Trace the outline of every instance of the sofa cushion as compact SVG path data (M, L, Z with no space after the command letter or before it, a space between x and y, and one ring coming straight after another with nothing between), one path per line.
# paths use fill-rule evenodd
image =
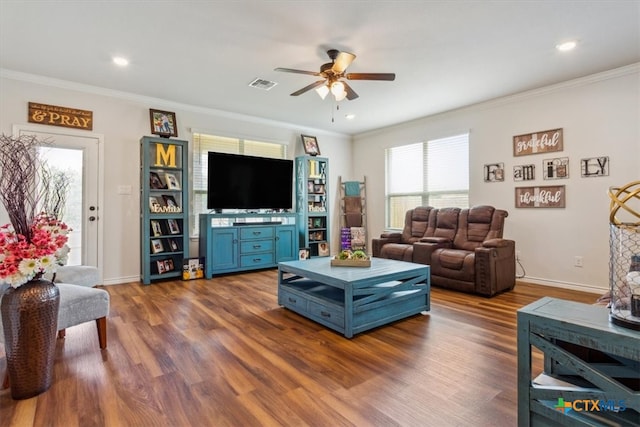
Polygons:
M405 213L405 222L402 234L401 243L412 243L417 241L421 238L424 237L427 230L430 212L434 208L430 207L417 207Z
M470 253L467 251L453 249L449 250L445 249L440 252L440 265L444 268L456 270L461 270L463 267L465 258Z
M383 246L381 252L381 257L384 258L402 261L412 262L413 256L413 244L392 243L388 243Z
M492 229L495 208L491 206L477 206L472 208L463 210L460 214L459 221L459 227L454 239L454 247L466 250L473 250L478 247L482 246L482 242L490 238L502 237L502 230L491 233Z
M460 208L443 208L436 210L434 209L431 213L431 218L429 222L429 228L427 231L426 236L431 237L437 237L449 239L451 242L454 238L458 227L458 223Z

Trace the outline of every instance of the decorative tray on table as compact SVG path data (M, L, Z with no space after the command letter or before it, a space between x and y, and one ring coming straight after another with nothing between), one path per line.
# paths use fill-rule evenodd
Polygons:
M371 267L371 260L369 256L367 256L365 252L360 250L353 251L347 250L343 250L331 259L331 266L352 267Z

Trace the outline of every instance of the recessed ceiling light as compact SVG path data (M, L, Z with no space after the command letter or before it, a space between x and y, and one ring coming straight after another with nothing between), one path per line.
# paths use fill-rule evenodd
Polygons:
M575 48L578 42L574 41L568 41L556 45L556 49L560 51L569 51Z
M126 58L122 57L113 57L113 61L116 65L121 66L126 66L130 63L129 62Z
M345 117L347 120L353 120L355 118L355 114L349 113L351 114L346 114Z

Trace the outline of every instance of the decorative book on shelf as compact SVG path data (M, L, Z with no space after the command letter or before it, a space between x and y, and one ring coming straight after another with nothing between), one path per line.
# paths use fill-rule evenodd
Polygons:
M183 260L183 267L182 280L191 280L205 277L204 276L204 266L205 260L204 256L199 258L189 258Z
M155 213L178 213L182 212L182 208L174 195L166 194L159 195L149 196L149 208L150 212Z

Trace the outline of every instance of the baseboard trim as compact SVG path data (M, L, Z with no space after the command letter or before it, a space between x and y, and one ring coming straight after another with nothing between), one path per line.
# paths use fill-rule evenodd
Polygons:
M608 291L610 288L603 288L590 285L584 284L565 282L554 280L537 278L527 276L523 277L516 280L519 281L539 285L560 288L574 290L579 291L601 295Z
M106 279L103 281L103 285L113 285L130 283L135 282L140 282L140 277L141 276L138 275L134 276L116 278Z

